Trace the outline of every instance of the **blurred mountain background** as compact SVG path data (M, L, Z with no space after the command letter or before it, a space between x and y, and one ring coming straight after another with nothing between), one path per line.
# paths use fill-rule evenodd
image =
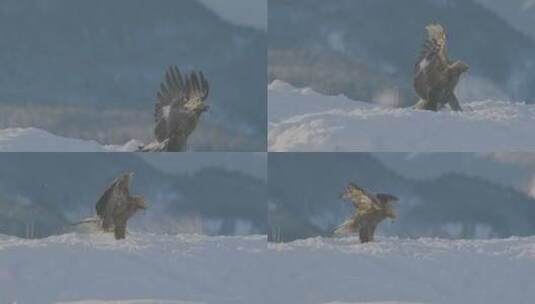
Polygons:
M503 238L513 236L535 235L535 178L533 174L535 167L533 154L524 153L494 154L448 153L415 154L403 153L309 153L305 154L280 153L269 155L268 178L269 237L271 241L287 241L321 235L330 236L335 228L354 212L353 205L338 198L348 183L354 182L372 192L389 193L401 198L395 207L399 217L393 221L386 221L378 227L381 235L415 238L419 237L462 238Z
M1 153L0 161L0 234L14 235L26 238L30 226L34 232L33 237L39 238L70 231L77 228L70 224L95 215L95 204L114 178L127 171L135 172L130 193L144 196L148 202L149 208L132 219L128 227L133 230L157 233L199 233L213 235L266 234L266 179L258 176L266 175L266 154L235 153L227 158L212 159L209 154L199 155L195 153L176 154L168 155L165 159L157 155L140 155L128 153ZM186 168L172 171L160 169L166 164L189 164Z
M269 65L268 69L269 81L278 79L299 87L311 87L320 93L332 95L344 94L353 99L395 106L407 106L417 102L412 87L413 68L425 37L425 25L436 22L443 24L448 32L450 58L463 60L471 66L470 71L461 81L458 88L458 96L464 101L484 100L488 99L535 102L535 6L531 0L502 1L498 0L415 0L410 2L391 0L340 0L327 2L319 0L270 0L268 17L269 27Z
M535 37L535 1L531 0L512 0L508 1L494 0L474 0L485 7L493 11L519 31L528 34L533 40Z
M224 14L224 19L218 15L231 10L207 1L186 0L176 1L170 0L148 1L138 0L94 1L72 0L0 0L0 67L0 128L25 127L38 127L58 135L96 140L106 144L122 144L133 138L147 142L152 139L154 100L166 68L174 63L184 70L203 70L211 84L210 111L203 120L190 145L193 150L265 151L266 117L266 33L259 22L257 27L249 21L240 22L238 14ZM264 1L254 1L254 16L266 15ZM224 1L230 7L236 8L240 0Z

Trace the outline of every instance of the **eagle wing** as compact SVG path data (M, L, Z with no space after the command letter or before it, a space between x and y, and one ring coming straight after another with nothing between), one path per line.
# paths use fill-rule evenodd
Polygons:
M206 100L209 94L210 87L208 82L204 76L203 72L192 72L188 78L187 76L186 89L186 94L187 92L186 99L187 101L194 100L194 99L203 102Z
M157 95L155 107L154 117L156 125L155 130L155 135L159 143L167 138L167 122L170 112L172 103L178 104L180 107L186 102L184 88L185 82L179 69L175 66L171 66L166 72L165 81L160 84L160 89Z
M155 130L155 135L158 142L162 142L169 137L168 122L170 118L171 112L178 113L192 99L198 100L204 103L209 93L209 85L202 72L197 73L193 72L189 75L182 75L177 66L172 66L166 71L165 80L160 86L160 90L157 94L154 117L156 125Z
M360 215L365 214L372 210L378 208L375 196L365 190L354 184L353 183L353 188L355 196L353 198L352 202L357 211L357 214Z
M427 38L424 43L422 51L415 66L414 73L414 86L416 91L420 98L427 100L429 96L428 95L432 88L440 83L443 73L448 67L449 62L447 54L447 38L445 29L440 24L431 24L426 26Z

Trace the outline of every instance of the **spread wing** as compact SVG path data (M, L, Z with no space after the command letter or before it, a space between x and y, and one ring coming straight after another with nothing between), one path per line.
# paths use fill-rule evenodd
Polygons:
M203 72L192 72L187 79L186 91L187 95L186 94L187 101L194 100L198 100L204 102L207 98L209 94L210 87L208 82L204 76Z
M203 103L209 95L209 85L202 72L197 73L193 72L189 75L182 75L177 66L172 66L166 71L165 80L160 86L160 90L157 94L154 117L156 125L155 130L155 135L158 141L161 142L168 138L168 122L172 109L175 113L185 106L190 100L198 100Z
M377 209L377 204L376 199L373 194L369 193L363 189L353 184L353 201L352 199L353 204L357 210L357 215L365 214L373 209Z
M105 224L110 224L106 221L110 221L112 212L117 202L119 202L123 198L128 197L129 193L129 187L130 181L133 175L132 173L126 173L119 177L114 180L111 184L105 191L98 201L96 207L97 215L103 219L104 219Z
M399 200L397 197L389 194L383 193L380 193L376 194L376 196L379 201L390 202L395 202Z
M423 48L414 69L414 85L417 93L422 99L427 99L431 87L440 80L441 72L447 69L449 62L447 54L447 38L445 29L440 24L432 24L427 26L426 25L427 37L424 43Z
M393 204L394 203L400 201L398 200L400 199L395 196L388 194L382 193L378 193L376 196L381 208L384 215L391 218L395 218L396 217L396 213Z
M157 94L154 117L156 125L155 130L155 135L159 143L167 138L167 120L169 116L172 104L175 103L181 106L185 103L185 94L184 90L185 82L179 69L175 66L171 66L166 73L164 82L160 84L160 90Z

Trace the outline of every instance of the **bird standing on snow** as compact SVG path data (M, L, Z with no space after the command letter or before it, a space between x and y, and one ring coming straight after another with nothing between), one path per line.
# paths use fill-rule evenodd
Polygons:
M414 74L414 86L416 93L421 98L414 108L426 110L438 111L447 104L455 111L463 111L454 92L459 80L460 76L468 70L469 66L463 62L459 61L450 62L447 53L447 37L445 29L440 24L431 24L426 26L427 38L424 44L423 50L415 67Z
M351 201L356 209L355 214L336 229L335 234L339 235L347 233L359 233L359 238L362 243L370 242L374 240L374 236L377 225L385 219L390 218L394 219L396 216L393 208L392 203L397 202L398 198L389 194L378 193L374 194L367 192L355 184L350 183L340 197L345 200Z
M198 125L201 115L210 108L205 102L209 93L209 85L202 72L197 73L193 72L189 75L182 75L177 66L173 66L168 69L165 82L161 84L157 97L154 116L156 125L154 131L156 141L152 143L140 148L140 152L180 152L185 151L188 138Z
M147 207L144 198L140 196L130 196L129 189L130 181L134 174L132 173L127 173L115 179L101 197L96 205L97 216L102 220L102 227L104 231L114 231L116 239L125 239L127 222L139 209L145 210Z

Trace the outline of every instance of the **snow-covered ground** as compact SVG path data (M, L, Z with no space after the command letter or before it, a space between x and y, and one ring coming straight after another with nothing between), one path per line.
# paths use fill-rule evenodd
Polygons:
M102 145L95 141L89 141L78 139L68 138L54 135L43 130L34 128L13 128L0 130L0 152L124 152L135 151L138 147L142 145L140 142L133 140L122 146L106 145Z
M535 296L535 238L513 238L501 240L461 240L457 241L433 239L405 240L393 238L380 238L377 243L359 244L357 238L325 239L320 237L292 242L288 244L270 244L269 248L273 257L271 271L278 272L278 279L271 282L271 288L278 291L282 294L287 293L285 303L469 303L534 303Z
M532 133L535 128L535 105L488 100L465 103L461 103L465 111L459 113L448 111L435 112L414 110L410 108L393 108L376 104L353 101L343 96L325 96L308 89L297 89L280 81L274 81L268 88L268 112L269 128L268 143L270 151L363 151L460 152L465 151L472 152L535 151L535 140Z
M40 240L24 240L0 235L0 303L54 303L103 304L133 303L137 304L160 303L170 304L201 303L261 303L346 304L457 303L533 303L535 296L535 237L498 240L457 241L433 239L404 240L395 238L379 238L377 243L359 244L357 239L352 237L336 239L313 238L285 244L266 244L266 236L224 237L212 237L197 235L162 235L139 233L131 233L125 241L116 242L110 234L94 233L73 233Z
M116 241L111 234L91 234L73 233L40 240L24 240L0 235L0 303L54 303L58 302L105 303L242 303L265 303L259 297L266 294L267 282L261 273L266 269L261 257L266 255L266 236L226 237L210 237L198 235L180 235L172 236L149 234L131 233L125 241Z

